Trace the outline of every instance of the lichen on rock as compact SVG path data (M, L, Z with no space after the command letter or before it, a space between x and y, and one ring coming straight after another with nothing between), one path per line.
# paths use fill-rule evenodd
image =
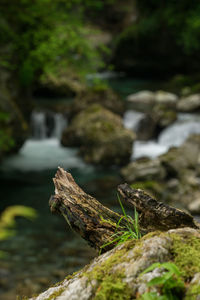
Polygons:
M198 280L200 272L199 254L198 252L200 241L200 231L190 228L184 228L180 229L176 229L165 232L158 232L150 233L139 240L132 240L120 245L113 249L94 259L91 263L78 273L71 279L65 279L61 285L55 288L51 288L39 296L31 299L40 300L52 299L51 297L60 290L61 294L52 298L58 300L71 299L76 300L83 299L85 300L94 299L98 300L103 299L107 300L126 299L139 299L145 292L150 291L160 294L159 286L148 287L148 283L151 279L163 275L163 270L158 268L145 274L141 274L150 266L156 262L174 262L178 266L185 284L184 292L187 299L198 299L199 292L199 282ZM198 294L195 298L188 298L193 292Z

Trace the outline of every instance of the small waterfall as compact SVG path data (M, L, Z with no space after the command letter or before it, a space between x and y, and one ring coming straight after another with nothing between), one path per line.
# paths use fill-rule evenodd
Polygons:
M172 146L179 146L192 134L200 134L200 115L194 115L187 113L183 114L178 114L178 120L173 124L168 127L162 131L158 139L159 144L167 146L168 148Z
M61 113L55 113L54 116L54 128L52 132L52 136L58 138L60 141L62 133L66 126L67 126L67 122L66 120Z
M37 140L41 140L49 138L55 138L60 140L62 133L64 129L67 125L67 121L61 113L56 113L49 111L43 112L45 111L33 111L31 117L31 121L32 137Z
M32 113L31 122L32 134L31 138L26 140L24 144L18 153L5 159L1 166L1 170L18 171L22 172L33 171L56 170L57 166L61 166L67 169L73 169L73 168L81 170L84 169L84 172L93 172L93 168L89 165L86 165L82 160L77 154L78 150L73 148L69 148L63 147L60 143L60 138L64 129L67 125L67 122L64 117L61 113L56 113L49 111L35 111Z
M167 152L169 148L179 146L184 143L185 140L192 134L200 134L200 114L190 114L188 113L184 114L180 113L182 114L178 114L178 120L173 124L168 127L161 132L159 136L157 141L153 140L147 141L135 141L133 146L133 150L132 159L135 159L146 156L144 157L154 158L158 156Z
M42 112L40 112L34 111L31 116L31 122L32 136L36 139L43 139L45 138L47 133L46 132L46 127L45 114Z
M177 122L165 129L160 135L158 141L159 144L164 145L168 147L176 146L180 146L191 134L200 134L200 122L190 122L182 123L182 124Z

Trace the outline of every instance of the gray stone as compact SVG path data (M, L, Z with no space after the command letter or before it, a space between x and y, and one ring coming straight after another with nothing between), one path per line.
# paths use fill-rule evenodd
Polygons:
M198 110L200 110L200 94L194 94L187 97L180 99L177 104L177 109L178 111L187 112L192 112Z
M170 93L165 91L159 90L161 91L156 91L155 94L155 101L157 104L161 104L165 105L169 108L175 108L176 106L176 104L178 100L178 96L172 93Z
M153 107L155 103L155 96L154 92L148 91L141 91L134 94L129 95L127 98L128 104L132 109L137 110L144 112L146 112L153 108Z

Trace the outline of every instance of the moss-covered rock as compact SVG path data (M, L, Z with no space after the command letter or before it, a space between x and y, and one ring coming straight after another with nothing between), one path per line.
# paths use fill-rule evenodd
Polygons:
M158 267L145 273L142 273L154 263L174 262L180 271L181 280L186 284L182 288L182 298L191 296L191 291L196 290L199 294L199 284L198 280L200 271L200 256L198 251L200 244L200 231L189 228L173 229L163 233L156 232L148 234L139 240L132 240L118 246L112 250L96 258L87 266L69 279L66 278L60 285L53 287L36 297L32 298L36 300L59 299L59 300L66 299L83 299L87 300L92 299L103 299L107 300L124 299L140 299L144 293L153 291L158 296L161 292L161 285L148 286L148 282L152 279L163 275L164 269ZM192 299L198 299L197 296Z
M35 88L35 95L40 96L56 97L61 96L66 97L66 96L70 97L75 95L79 93L83 90L85 89L85 85L78 74L72 70L68 68L63 68L65 69L61 69L55 73L44 73L38 84Z
M132 146L135 136L133 132L124 128L122 124L122 119L117 115L97 104L93 104L85 110L79 113L72 121L69 127L64 131L61 142L65 146L80 146L80 153L86 161L96 164L109 165L124 165L129 161L132 151Z
M125 107L124 103L120 97L114 91L104 84L99 84L86 89L79 93L75 99L74 100L71 112L71 116L75 115L81 111L88 108L89 106L94 104L98 104L104 107L117 114L122 115L123 115Z

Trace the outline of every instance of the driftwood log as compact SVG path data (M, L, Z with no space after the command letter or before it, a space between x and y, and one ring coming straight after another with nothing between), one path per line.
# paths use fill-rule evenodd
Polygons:
M75 182L71 174L59 167L54 179L53 179L55 187L55 195L50 198L49 204L52 212L56 212L62 214L71 228L79 234L89 243L89 245L99 250L104 245L112 241L117 228L117 224L122 216L104 206L93 197L85 193ZM134 211L135 207L139 215L139 222L140 230L142 234L157 230L164 231L171 229L187 227L196 228L200 228L199 224L196 223L191 215L181 210L171 207L156 200L140 189L132 189L126 184L118 185L118 191L121 197ZM113 242L102 249L102 253L114 247L114 243ZM122 218L120 225L121 228L125 228L127 224L126 218Z

